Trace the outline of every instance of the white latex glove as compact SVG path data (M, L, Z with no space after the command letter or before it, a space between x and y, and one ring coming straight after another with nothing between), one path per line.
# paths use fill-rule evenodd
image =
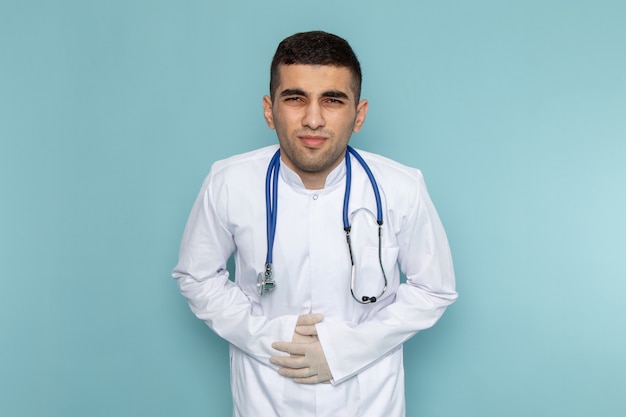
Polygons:
M315 324L321 322L323 317L320 313L300 316L296 325L292 342L273 342L272 347L280 351L291 354L288 356L272 356L269 362L281 366L278 371L281 375L292 378L294 382L307 384L326 383L332 379L332 375L329 368L322 348L317 336Z
M310 343L314 342L318 340L315 324L320 323L324 318L322 314L308 314L299 316L296 325L294 329L294 333L291 342L294 343Z

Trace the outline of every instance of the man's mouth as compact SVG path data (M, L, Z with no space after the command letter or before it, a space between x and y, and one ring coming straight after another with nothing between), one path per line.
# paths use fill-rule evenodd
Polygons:
M324 144L324 143L327 139L328 138L322 136L308 135L302 135L297 137L299 138L299 139L304 146L311 148L315 148L319 147Z

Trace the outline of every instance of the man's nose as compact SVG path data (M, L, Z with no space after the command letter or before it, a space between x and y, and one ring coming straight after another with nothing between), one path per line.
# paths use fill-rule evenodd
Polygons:
M303 117L302 122L303 127L307 127L314 130L325 125L325 121L323 115L321 107L318 102L312 101L314 102L310 102L306 108L305 113Z

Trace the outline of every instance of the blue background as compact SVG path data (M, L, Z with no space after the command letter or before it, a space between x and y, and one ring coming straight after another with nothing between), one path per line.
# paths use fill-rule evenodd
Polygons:
M0 4L0 336L0 416L230 416L227 345L191 315L170 274L188 212L212 161L277 141L262 119L261 98L267 91L269 62L279 40L295 32L320 28L347 37L360 57L365 75L363 96L370 100L369 120L351 144L421 168L448 232L455 259L460 297L434 329L419 334L406 345L408 415L421 417L624 416L626 412L626 302L626 196L626 3L616 0L436 1L156 1L3 0Z

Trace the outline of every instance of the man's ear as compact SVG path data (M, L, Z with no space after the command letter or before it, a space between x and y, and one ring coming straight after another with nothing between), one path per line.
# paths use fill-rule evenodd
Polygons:
M264 111L264 117L267 124L270 129L275 129L275 126L273 118L273 105L272 100L269 96L265 95L262 102Z
M353 130L354 133L359 132L362 127L365 121L368 109L368 101L366 100L361 100L357 106L357 112L356 116L355 123Z

